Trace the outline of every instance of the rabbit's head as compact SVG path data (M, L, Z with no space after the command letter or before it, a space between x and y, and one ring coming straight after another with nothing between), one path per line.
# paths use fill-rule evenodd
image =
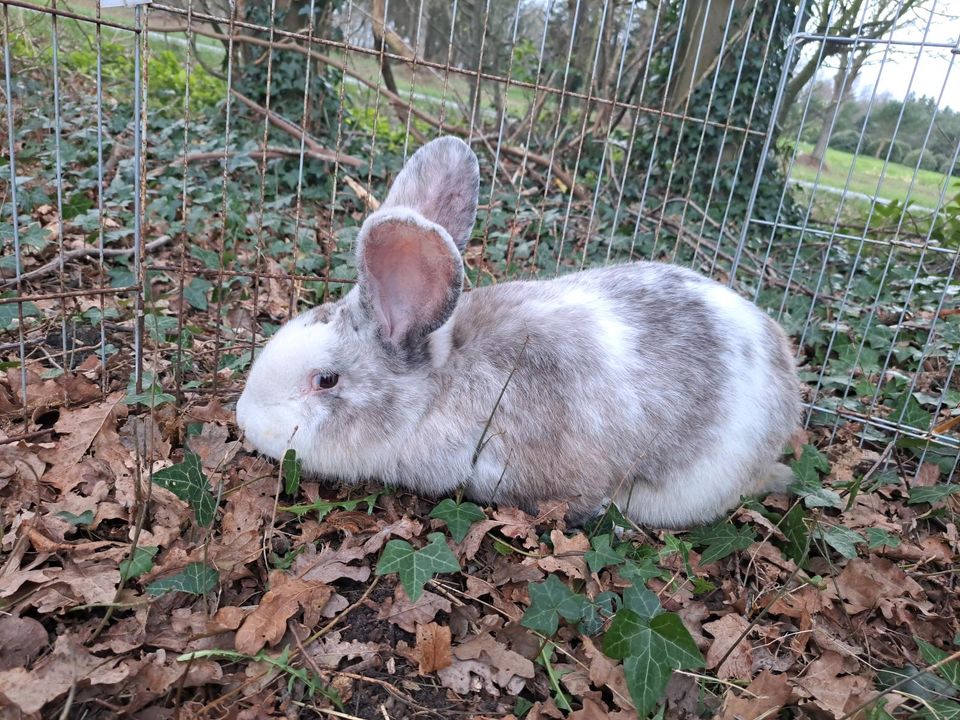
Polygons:
M429 142L412 156L395 181L383 205L365 220L356 239L357 284L344 298L303 313L284 325L268 342L253 365L237 407L237 419L247 438L261 452L276 459L292 447L309 472L359 476L378 473L378 447L387 455L391 442L398 442L429 406L431 393L426 381L432 363L442 362L442 350L434 338L453 313L462 289L463 265L460 253L469 239L476 218L479 172L476 156L464 142L451 136Z

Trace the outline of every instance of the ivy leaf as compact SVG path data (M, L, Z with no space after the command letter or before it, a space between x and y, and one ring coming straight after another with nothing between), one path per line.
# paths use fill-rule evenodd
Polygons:
M701 565L706 565L726 557L737 551L746 549L752 545L756 538L755 530L746 526L738 527L726 522L720 522L713 525L699 528L690 533L689 537L696 545L704 548L701 557Z
M821 472L825 473L829 471L829 460L812 445L805 445L800 459L791 463L796 480L790 485L790 490L798 496L803 498L805 504L808 508L823 507L843 508L844 504L842 498L835 492L823 486L819 476Z
M602 629L606 619L613 616L621 603L620 597L615 593L608 590L597 595L592 602L588 600L584 605L579 626L581 633L587 635L594 635Z
M841 526L818 526L814 532L815 536L823 540L835 550L848 559L854 559L858 557L856 546L865 542L865 539L857 532Z
M448 498L441 501L431 512L429 517L441 520L445 522L454 541L461 543L472 525L486 517L484 511L477 505L471 502L458 503Z
M422 550L415 550L407 541L396 539L389 541L383 551L375 571L378 576L396 572L410 600L415 602L421 596L424 586L435 574L443 572L459 572L461 568L458 561L449 548L442 533L436 532L428 535L428 543Z
M132 557L122 560L119 564L119 568L121 576L121 580L124 581L137 577L149 571L153 568L153 559L159 550L158 546L137 546Z
M623 606L637 614L641 619L648 620L663 611L658 596L640 583L634 582L634 584L626 588L623 592Z
M914 639L918 646L921 655L925 662L930 665L940 662L946 658L951 654L915 636ZM937 671L941 676L952 684L955 688L960 689L960 661L954 660L940 666Z
M625 562L625 557L626 548L622 549L619 547L615 549L611 545L611 537L607 533L593 538L591 542L592 549L583 555L592 573L597 573L604 568L610 566L615 566Z
M829 459L814 446L809 444L803 446L800 460L792 461L791 465L797 478L803 481L819 481L819 473L827 473L829 470Z
M627 684L638 713L642 717L647 716L662 696L673 670L694 668L704 666L704 660L692 637L678 616L673 613L663 613L646 620L632 610L623 608L616 615L603 641L604 651L611 658L623 660Z
M644 585L648 580L662 576L665 572L658 567L652 557L646 557L639 561L630 560L625 563L624 566L618 569L618 574L625 579Z
M907 501L907 505L926 504L933 505L956 493L960 493L960 484L941 484L932 486L920 487L915 487L911 489Z
M216 502L208 487L207 480L201 468L200 457L192 453L186 453L183 462L158 471L153 474L153 482L159 486L171 491L179 498L187 502L193 508L198 524L205 527L211 524L216 510Z
M219 581L219 572L205 564L197 562L189 564L178 574L157 580L147 586L146 590L148 594L157 596L172 592L184 592L199 595L203 594L214 588Z
M869 527L865 529L869 549L874 549L886 546L892 548L899 547L902 543L901 538L888 532L880 528Z
M281 461L281 473L284 480L284 490L287 495L295 495L299 488L301 472L301 465L296 455L296 451L292 448L285 451Z
M78 515L67 511L61 511L57 513L57 516L62 518L67 521L70 525L76 526L85 525L90 525L94 520L95 514L93 510L88 510Z
M805 516L802 508L798 503L783 516L780 527L786 537L786 544L783 550L785 556L797 563L802 563L807 550L809 539L809 533L805 521Z
M195 277L189 284L184 287L184 297L192 307L201 310L206 310L208 307L207 295L214 285L209 281L200 277Z
M573 593L568 586L558 579L556 575L549 575L545 582L529 585L529 592L531 603L521 620L521 625L550 637L558 630L560 616L570 622L577 622L584 614L587 601L583 596Z
M340 501L328 501L319 499L311 503L282 506L278 509L301 517L312 512L318 512L317 521L322 520L335 509L354 510L362 503L367 505L368 514L372 513L376 502L381 493L377 492L360 498Z

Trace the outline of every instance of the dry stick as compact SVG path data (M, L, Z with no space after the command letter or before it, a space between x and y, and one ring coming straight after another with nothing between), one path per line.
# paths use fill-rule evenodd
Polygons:
M139 443L134 442L135 454L135 499L138 503L139 510L134 529L129 556L129 561L132 563L136 555L139 539L151 501L153 484L152 477L148 478L146 496L142 495L142 486L143 476L141 470L141 460ZM118 603L125 584L126 580L121 574L120 580L111 605L107 609L103 617L89 638L87 638L84 644L89 645L97 638L109 622ZM152 437L154 430L150 427L149 431Z
M897 690L920 676L931 672L955 660L960 659L960 649L936 662L922 669L916 674L906 676L900 680L883 690L873 697L863 702L840 718L840 720L848 720L886 695Z
M268 146L264 148L257 148L247 151L227 152L228 157L245 155L255 159L286 157L290 156L299 157L300 153L299 149L274 146ZM224 157L224 151L209 151L189 154L170 163L169 168L183 165L185 163L215 161L222 161ZM311 150L305 150L303 156L325 162L334 162L336 158L334 152L326 150L322 153ZM359 166L355 163L361 163L360 159L340 154L340 162L353 166ZM154 175L162 173L166 168L161 168L150 174Z
M747 627L742 631L736 640L727 650L717 663L716 667L722 666L732 653L749 634L777 601L791 590L790 586L801 570L802 564L810 553L812 531L807 534L805 548L799 562L796 563L796 567L784 582L783 586L755 617L751 620ZM821 512L816 512L815 523L819 523ZM797 503L801 502L798 498Z
M339 676L344 677L363 682L367 682L378 685L382 687L397 698L410 705L421 710L427 710L428 708L414 701L412 697L404 693L389 683L381 679L371 677L350 672L334 670L333 673Z
M59 256L58 258L20 276L21 282L45 275L59 268L61 260ZM99 248L82 248L64 253L61 259L65 263L77 259L92 256L99 256ZM150 252L164 246L171 240L170 236L164 235L143 246L146 252ZM107 257L120 257L134 254L134 249L103 249L103 255ZM14 286L17 281L11 280L0 285L0 289L5 289Z
M360 167L366 163L357 158L337 152L335 153L321 146L318 142L292 123L276 113L260 105L235 89L231 87L230 91L233 96L253 111L268 118L271 124L305 143L310 152L310 155L328 161L334 161L339 160L342 164L354 167ZM299 149L295 154L299 156Z

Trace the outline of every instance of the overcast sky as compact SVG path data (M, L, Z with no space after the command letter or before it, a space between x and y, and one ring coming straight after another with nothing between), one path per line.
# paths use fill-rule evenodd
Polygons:
M928 96L940 101L940 107L948 106L960 111L960 55L943 48L894 45L884 59L884 46L878 46L854 87L858 95L868 97L875 84L880 90L902 100L910 91L917 96ZM956 48L960 32L960 0L941 0L930 2L907 20L907 24L896 29L892 35L894 41L946 43Z

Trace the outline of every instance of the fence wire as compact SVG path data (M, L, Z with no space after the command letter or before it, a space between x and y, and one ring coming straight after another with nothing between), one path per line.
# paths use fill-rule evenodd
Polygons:
M404 159L421 143L444 133L458 134L472 145L482 163L481 212L465 258L471 287L514 277L547 276L630 258L682 263L724 281L768 310L793 336L806 393L806 426L833 439L840 433L898 451L912 469L936 461L951 479L956 475L960 419L958 280L960 124L951 87L960 44L960 22L941 1L895 0L825 4L825 18L804 2L586 0L471 4L425 0L273 0L268 4L142 2L127 10L99 1L64 5L2 0L5 128L0 328L16 429L4 442L43 433L42 407L31 399L51 376L81 372L95 375L103 395L121 389L147 407L235 395L257 346L297 309L337 297L352 283L351 244L364 213L375 208ZM902 102L888 92L899 83Z

